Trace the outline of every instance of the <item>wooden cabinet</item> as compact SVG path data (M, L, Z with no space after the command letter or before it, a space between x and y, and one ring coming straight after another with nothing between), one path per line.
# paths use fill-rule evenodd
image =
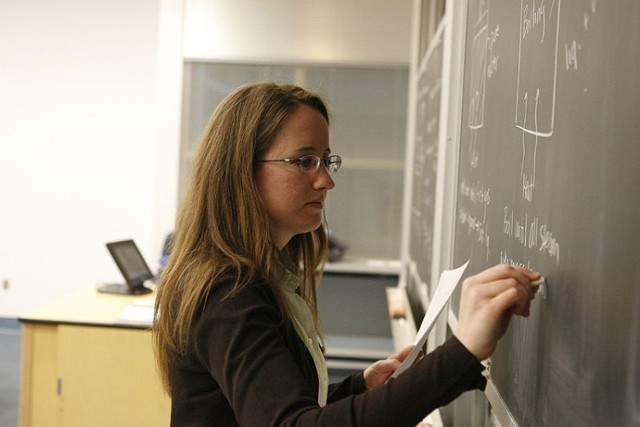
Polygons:
M163 391L155 363L150 331L144 327L118 326L116 322L118 315L135 297L97 295L94 290L79 293L21 317L23 324L22 371L20 414L21 427L34 426L157 426L169 425L170 411L170 399ZM72 302L87 309L87 304L95 303L94 310L104 316L101 324L98 318L79 319L71 323L67 309Z
M57 370L57 326L46 324L32 325L23 325L22 342L22 372L20 392L20 426L32 426L61 425L59 418L60 411L56 394Z

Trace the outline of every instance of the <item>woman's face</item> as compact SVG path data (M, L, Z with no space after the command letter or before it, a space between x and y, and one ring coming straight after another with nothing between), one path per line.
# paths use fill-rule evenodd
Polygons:
M316 230L322 223L325 198L328 190L336 186L322 162L317 171L303 172L295 162L264 162L259 164L255 174L256 184L269 218L271 233L278 248L282 249L294 235ZM273 142L260 160L292 159L312 154L322 159L330 155L328 125L321 113L309 106L300 105L284 121Z

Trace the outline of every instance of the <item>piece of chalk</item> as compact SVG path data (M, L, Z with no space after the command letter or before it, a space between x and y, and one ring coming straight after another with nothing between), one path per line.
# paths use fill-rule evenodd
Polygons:
M537 287L537 292L538 292L542 295L543 299L546 299L547 295L546 288L546 283L545 279L542 275L539 279L530 282L531 286Z
M544 278L542 275L540 278L534 281L531 281L530 284L532 286L538 286L543 285L546 283Z

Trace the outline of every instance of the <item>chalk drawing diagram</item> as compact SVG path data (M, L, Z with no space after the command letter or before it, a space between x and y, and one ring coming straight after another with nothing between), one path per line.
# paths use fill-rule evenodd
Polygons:
M547 138L552 135L554 126L558 51L559 20L561 0L554 0L548 9L544 1L528 0L521 0L516 110L515 126L522 131L522 159L520 177L522 182L523 198L528 201L532 201L535 184L536 154L540 138Z
M485 94L487 74L488 54L487 46L488 36L489 9L488 1L479 3L477 14L472 14L478 17L473 25L473 37L471 47L471 65L470 70L468 99L469 111L467 125L470 130L469 153L469 157L470 165L474 168L478 166L479 150L478 144L479 138L478 134L484 123Z

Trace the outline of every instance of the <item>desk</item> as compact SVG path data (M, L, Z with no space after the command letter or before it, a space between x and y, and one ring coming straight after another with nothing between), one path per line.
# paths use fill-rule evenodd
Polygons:
M170 398L164 393L156 368L149 325L124 324L118 320L122 311L136 301L152 302L154 295L134 296L100 294L93 288L86 288L19 316L22 325L22 369L20 397L20 427L57 426L156 426L169 425L170 413Z

